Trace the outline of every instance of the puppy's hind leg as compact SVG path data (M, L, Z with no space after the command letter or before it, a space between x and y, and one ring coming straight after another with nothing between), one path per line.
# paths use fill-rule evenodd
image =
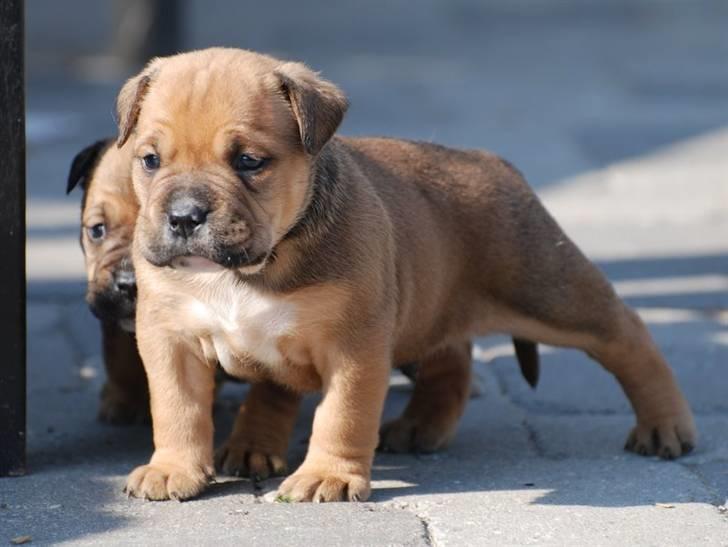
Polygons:
M268 381L252 383L250 391L237 416L230 436L215 454L216 469L230 475L247 476L257 479L265 479L272 475L283 475L287 472L286 456L289 440L294 427L302 397L298 394Z
M552 345L582 349L614 375L624 390L636 414L637 423L628 438L625 448L644 455L657 455L668 460L691 451L696 441L696 432L691 412L677 384L672 372L641 319L620 300L602 274L572 246L573 253L568 262L569 266L556 273L544 268L538 282L530 284L524 278L518 298L511 299L505 322L507 330L515 336Z
M454 436L458 422L461 417L470 394L471 374L471 345L469 341L444 347L423 360L418 367L413 394L402 416L391 422L384 424L380 431L380 450L392 452L412 452L427 453L443 448Z
M490 217L498 221L489 223L489 263L477 265L484 273L485 291L494 307L502 312L490 317L500 320L494 328L531 341L582 349L604 366L621 384L635 412L637 423L627 441L626 448L642 454L656 454L664 458L677 457L690 451L696 442L696 432L691 413L670 369L640 318L619 299L608 281L568 238L516 172L511 172L513 177ZM495 271L486 269L487 264L500 268Z
M612 337L603 337L588 353L615 375L631 402L636 414L637 422L627 439L625 449L644 455L657 455L664 459L672 459L688 453L695 447L697 435L691 411L678 386L670 368L659 351L641 319L623 303L619 302L620 306L615 318L616 328Z

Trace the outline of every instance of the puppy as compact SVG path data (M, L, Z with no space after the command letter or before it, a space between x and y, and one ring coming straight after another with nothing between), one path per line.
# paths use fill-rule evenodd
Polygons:
M132 147L117 148L111 139L97 141L82 150L75 156L70 169L66 190L68 194L79 184L83 190L80 240L85 259L87 282L86 302L101 324L103 355L108 379L102 390L99 417L102 421L114 424L149 422L148 388L144 371L136 346L134 323L136 303L136 282L130 254L133 232L139 207L131 182Z
M527 341L581 348L617 377L634 409L637 423L627 439L627 449L671 459L689 451L697 440L692 416L672 374L641 320L618 299L609 283L564 234L517 171L505 161L487 152L455 150L432 144L377 138L356 139L334 136L348 105L343 92L301 64L236 49L212 49L157 59L124 85L118 97L119 147L129 141L134 153L132 179L141 206L132 249L139 291L137 326L139 347L150 384L155 450L149 464L132 471L125 490L132 495L152 499L185 499L201 493L213 472L211 409L216 361L231 375L254 381L243 439L254 459L265 462L280 458L281 439L290 431L301 392L322 389L305 462L281 484L279 494L300 501L364 500L370 495L370 473L391 366L419 361L414 394L403 416L383 429L383 442L408 447L395 439L417 439L436 448L452 437L470 388L470 339L499 331Z
M118 151L111 139L104 139L87 146L74 157L67 181L67 194L80 185L83 191L82 204L82 224L80 240L85 259L88 279L86 299L92 312L100 321L102 332L102 344L108 381L102 389L99 419L115 425L150 421L147 384L134 336L134 319L136 303L136 283L130 256L132 235L138 209L138 204L132 188L130 172L131 162L130 146ZM280 473L286 469L284 457L274 458L270 465L256 465L256 459L251 463L244 439L236 440L247 427L243 417L251 412L243 406L230 439L218 452L219 468L230 474L251 474L260 478L268 477L269 471ZM519 358L522 372L533 387L538 377L538 357L534 359ZM219 369L215 384L218 388L226 377ZM282 448L273 452L285 454L286 443ZM513 342L520 349L524 342Z

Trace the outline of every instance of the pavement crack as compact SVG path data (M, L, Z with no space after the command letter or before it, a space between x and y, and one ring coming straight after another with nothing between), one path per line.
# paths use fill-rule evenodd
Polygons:
M437 543L435 539L431 529L430 524L426 516L419 514L415 513L421 524L423 529L423 538L428 546L436 547Z
M504 377L495 370L491 369L496 384L500 395L503 399L508 407L515 412L519 413L521 417L521 424L526 432L529 444L532 448L534 452L538 457L554 459L548 455L543 442L538 432L528 420L528 411L521 405L516 402L511 396L508 391L507 383Z
M527 433L529 443L532 448L537 456L544 458L548 457L540 435L536 429L528 422L527 418L524 418L521 423Z
M402 501L386 501L381 507L407 513L415 517L419 521L422 530L420 537L428 546L435 547L439 544L436 540L427 515L422 512L425 509L417 503L413 503ZM366 508L371 511L378 510L374 504ZM370 505L365 503L365 506Z
M721 507L728 505L728 500L725 495L714 486L704 475L696 464L690 463L683 463L678 461L677 463L687 470L690 473L696 477L709 493L712 499L710 503L716 507L720 511Z

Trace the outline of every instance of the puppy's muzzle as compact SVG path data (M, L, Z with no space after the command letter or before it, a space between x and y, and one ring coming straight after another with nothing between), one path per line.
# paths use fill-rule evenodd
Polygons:
M133 266L129 257L124 257L116 266L109 280L103 288L97 287L86 295L91 310L95 316L104 321L119 322L128 322L133 320L136 308L137 286Z
M136 297L137 289L135 275L134 271L129 269L118 269L114 275L114 290L119 293L124 298L130 301L134 301Z
M203 201L190 196L186 195L175 198L171 201L167 209L167 222L169 230L174 237L185 239L191 238L206 222L209 212L209 207Z
M180 188L171 192L158 218L159 226L152 237L145 253L145 258L151 263L160 267L170 266L176 269L186 269L192 271L208 271L214 265L224 268L234 269L264 263L267 253L253 252L251 242L251 233L244 221L240 220L233 236L230 236L230 221L224 207L214 208L206 191L200 188Z

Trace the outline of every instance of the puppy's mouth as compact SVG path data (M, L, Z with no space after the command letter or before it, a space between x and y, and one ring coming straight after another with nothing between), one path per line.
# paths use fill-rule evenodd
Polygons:
M226 270L250 273L254 270L260 270L267 260L271 250L264 244L255 244L251 238L241 241L222 241L214 236L214 232L205 225L200 230L185 237L171 236L169 229L148 238L144 237L141 241L141 252L148 263L160 268L170 268L181 272L196 273L208 273Z
M87 297L90 310L98 320L116 322L125 330L130 330L125 327L133 324L136 308L136 303L135 299L124 297L110 289L105 291L96 293Z
M225 269L223 266L213 261L201 256L183 256L172 259L168 266L176 270L184 270L193 273L200 273L217 272Z
M252 256L245 251L244 253L222 253L213 259L206 256L189 254L171 258L165 266L169 266L173 269L190 273L214 273L229 270L235 270L245 273L255 273L261 270L267 261L267 254L263 254Z

